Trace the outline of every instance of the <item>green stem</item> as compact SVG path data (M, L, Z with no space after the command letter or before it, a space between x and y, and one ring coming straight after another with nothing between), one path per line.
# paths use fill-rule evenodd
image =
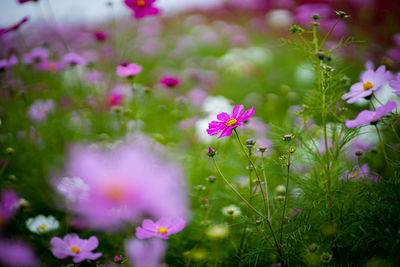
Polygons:
M379 139L382 152L383 152L386 163L389 168L389 160L385 150L383 140L381 135L379 129L375 123L374 127L375 126Z
M289 180L290 174L291 156L290 145L290 141L288 141L288 160L286 166L287 164L287 169L286 186L284 203L282 211L281 222L280 240L280 244L282 244L283 234L283 227L285 214L287 202L288 194Z
M262 168L264 181L265 187L266 200L267 206L267 210L268 214L267 215L267 219L269 220L271 219L270 212L269 197L269 193L267 180L265 171L264 156L264 152L261 152L262 162Z
M340 21L341 19L340 17L332 27L329 32L325 35L321 43L320 48L321 49L326 41L329 37L336 26Z

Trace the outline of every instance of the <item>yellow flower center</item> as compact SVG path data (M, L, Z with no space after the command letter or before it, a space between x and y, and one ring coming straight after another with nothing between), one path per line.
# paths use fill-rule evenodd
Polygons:
M163 227L159 228L158 228L157 232L161 234L166 234L168 231L168 229Z
M136 6L139 7L144 7L146 4L147 3L143 0L140 0L136 1Z
M77 254L80 253L80 249L77 247L75 246L71 248L71 251Z
M37 227L40 228L38 229L42 231L46 230L47 227L45 225L41 225Z
M352 178L357 177L359 173L357 172L359 171L356 171L352 173L351 176Z
M371 82L367 81L368 82L363 83L363 90L366 91L370 90L374 86Z
M105 193L109 200L116 202L118 202L123 199L125 194L125 190L123 187L119 186L112 186L107 188L106 187Z
M236 124L237 122L237 120L235 119L230 119L230 120L226 122L226 126L228 126L228 127Z

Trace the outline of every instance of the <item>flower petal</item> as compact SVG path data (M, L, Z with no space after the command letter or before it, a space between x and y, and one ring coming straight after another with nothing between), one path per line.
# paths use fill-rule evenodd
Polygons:
M232 115L233 118L238 118L238 117L244 110L244 106L242 105L236 105L233 110Z
M230 118L230 117L226 112L222 112L217 115L217 119L224 122L228 121Z
M237 119L237 120L239 123L244 121L248 119L253 116L255 112L254 107L251 108L245 112L240 116Z
M217 139L227 136L230 136L232 133L232 129L233 128L229 127L225 129Z

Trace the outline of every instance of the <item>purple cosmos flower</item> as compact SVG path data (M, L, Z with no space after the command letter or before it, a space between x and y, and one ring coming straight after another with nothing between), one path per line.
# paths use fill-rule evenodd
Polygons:
M395 42L396 46L391 48L387 51L387 56L398 62L400 62L400 33L398 33L394 35L393 38Z
M35 101L30 107L29 111L28 112L29 117L34 121L42 121L46 118L49 113L53 112L55 108L54 103L54 101L50 99L46 100L47 101L39 100Z
M387 103L378 107L376 111L365 110L359 113L355 120L347 120L346 119L345 124L347 128L353 128L365 125L369 123L373 124L375 123L381 118L388 114L394 109L398 106L397 105L395 101L388 101Z
M155 217L181 217L186 218L186 197L182 187L183 176L181 170L178 166L164 161L154 154L154 148L145 141L136 141L136 143L124 143L112 150L107 151L83 146L76 146L71 149L65 176L81 178L78 183L64 183L63 192L78 192L75 199L66 198L69 209L81 218L84 223L90 227L103 230L115 230L124 223L137 221L146 214ZM56 181L53 185L57 188L62 181Z
M18 64L18 58L14 55L10 55L12 56L8 59L1 59L0 62L0 70L13 66L17 64Z
M86 65L86 59L79 55L75 53L71 52L64 55L63 62L65 63L73 66L78 65L82 65L82 66Z
M152 15L156 15L160 13L160 10L156 7L153 6L156 0L124 0L125 4L134 12L133 16L137 19L143 18L143 17Z
M392 89L394 89L394 94L399 95L400 95L400 72L398 73L397 74L395 79L390 81L389 84Z
M31 247L23 242L17 241L0 240L0 266L21 267L28 267L39 266L39 263Z
M389 79L391 75L389 71L386 71L386 67L382 65L376 71L368 70L362 73L361 77L361 81L351 86L350 92L343 95L341 99L348 99L347 102L349 103L353 103L359 99L369 96L380 89L385 82Z
M58 72L64 69L65 66L63 62L61 62L45 60L45 61L40 62L37 66L37 69L44 71L54 72Z
M356 160L357 158L356 153L363 153L368 151L372 148L372 144L373 143L364 141L357 139L355 139L351 144L346 154L349 159Z
M355 171L347 171L338 179L340 180L357 181L361 179L366 178L372 182L378 182L379 180L379 176L376 174L371 172L369 166L366 164L365 164L360 167L357 167Z
M10 218L15 214L18 209L18 196L15 191L11 190L4 190L1 195L0 210L0 229L2 228L9 219Z
M145 239L154 237L158 237L164 239L168 239L170 235L181 231L185 227L186 223L185 219L179 218L172 219L168 218L162 218L156 222L148 219L143 220L142 227L136 227L136 237L140 239Z
M94 70L90 70L92 71L89 71L85 74L84 79L87 83L92 84L93 84L99 81L103 78L104 74L103 72Z
M142 71L142 66L132 63L124 62L117 66L117 70L116 72L118 76L130 78L138 74Z
M163 240L159 239L153 239L146 241L132 239L125 243L125 249L127 253L129 259L133 266L140 267L159 267L165 252L167 248L167 244Z
M178 78L170 76L165 76L161 78L159 82L163 85L167 87L174 87L179 85L180 84L180 80Z
M35 64L33 63L38 63L45 60L49 57L50 53L49 52L46 48L38 47L36 47L28 53L24 54L23 57L24 63L28 65Z
M243 122L253 116L255 111L253 107L248 110L244 112L244 105L236 105L233 110L231 117L227 113L223 112L217 115L217 119L220 121L213 121L208 125L207 133L212 136L218 134L222 132L218 139L226 136L230 136L232 133L232 129L233 129L243 124Z
M80 239L78 235L73 233L67 235L62 239L58 237L53 237L50 242L51 247L50 249L56 258L63 259L69 256L73 256L73 262L76 263L82 262L82 261L87 259L90 260L95 260L102 256L101 252L94 253L91 251L98 247L99 242L96 236L92 236L88 239Z
M101 42L107 40L109 38L109 34L107 32L101 31L95 31L94 33L93 31L93 36L96 40Z

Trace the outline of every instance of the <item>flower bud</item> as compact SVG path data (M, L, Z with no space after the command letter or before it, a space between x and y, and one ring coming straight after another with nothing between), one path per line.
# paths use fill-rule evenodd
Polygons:
M264 152L268 149L264 146L260 146L259 145L258 150L263 153Z
M355 153L355 155L359 157L363 155L363 151L359 150L358 149Z
M209 149L207 153L208 156L210 157L214 157L216 152L215 151L215 150L210 147L209 148Z
M347 18L351 16L346 13L347 12L341 11L336 11L337 16L340 18Z
M321 262L324 263L329 263L332 259L332 254L328 253L329 252L324 252L323 254L322 252L321 258Z
M207 178L210 183L214 183L216 181L216 177L214 176L210 176Z
M291 140L293 136L291 134L288 134L284 135L284 140L286 141L290 141Z
M13 148L11 147L7 147L5 150L5 154L7 155L11 155L15 152Z
M314 20L315 20L315 21L320 19L320 15L318 14L314 14L310 17Z
M298 24L294 24L289 28L289 32L294 33L300 33L304 31L304 29L302 29Z
M318 248L318 247L315 243L311 243L313 244L309 245L308 249L310 253L314 253Z
M123 259L123 256L118 254L114 256L114 262L118 264L121 264Z

